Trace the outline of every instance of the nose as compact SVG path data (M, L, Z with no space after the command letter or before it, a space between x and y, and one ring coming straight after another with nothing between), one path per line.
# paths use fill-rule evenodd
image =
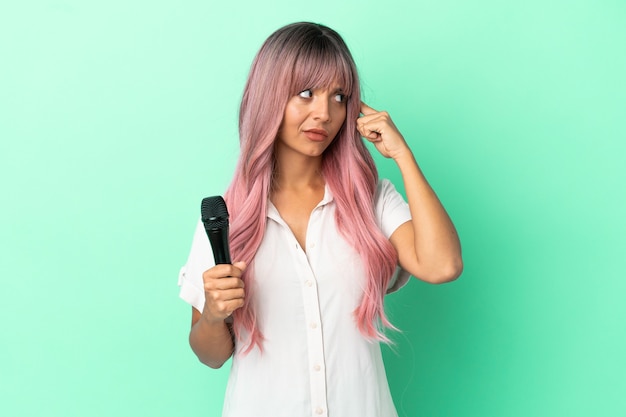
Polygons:
M331 120L330 109L330 96L326 94L321 94L323 95L319 95L317 100L315 100L313 111L313 119L323 122L328 122Z

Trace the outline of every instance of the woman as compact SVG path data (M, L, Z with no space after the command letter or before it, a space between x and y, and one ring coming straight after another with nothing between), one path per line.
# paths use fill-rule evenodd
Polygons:
M385 417L397 415L390 396L378 342L386 340L379 325L390 326L383 311L383 295L406 283L409 274L434 284L454 280L462 271L460 246L454 226L415 162L412 152L386 112L379 112L361 102L358 76L352 57L340 35L326 26L298 22L279 29L266 40L254 60L243 95L239 119L241 152L234 178L224 197L230 212L230 243L234 264L213 266L210 247L202 225L198 224L191 253L180 277L181 297L193 305L190 345L202 363L217 369L233 354L233 361L222 415L230 417L333 416ZM373 160L360 136L373 143L381 154L394 160L401 171L409 206L387 180L379 181Z

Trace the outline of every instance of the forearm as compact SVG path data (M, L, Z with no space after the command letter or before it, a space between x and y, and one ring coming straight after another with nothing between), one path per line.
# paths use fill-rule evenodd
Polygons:
M394 158L401 172L412 219L414 238L415 258L420 270L421 278L430 282L437 283L450 281L458 277L463 269L460 243L456 230L451 220L439 199L427 181L419 167L411 151L407 147L407 151Z
M384 157L391 158L397 163L402 175L412 218L411 224L407 223L397 228L389 239L398 253L400 265L411 274L425 281L436 283L451 281L460 275L462 268L462 260L459 240L455 228L438 198L426 180L405 140L391 120L388 113L384 111L380 112L361 102L361 112L363 116L357 119L357 129L364 138L372 143Z
M219 368L229 359L233 352L234 348L233 336L231 330L224 320L216 321L211 321L200 316L196 309L194 316L197 317L191 329L189 337L190 346L200 361L210 367L215 369Z

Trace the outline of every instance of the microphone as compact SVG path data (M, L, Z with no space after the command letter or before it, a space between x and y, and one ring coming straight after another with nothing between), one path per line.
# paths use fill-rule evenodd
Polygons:
M229 227L229 216L224 199L220 196L203 198L201 206L201 218L203 223L212 248L214 259L216 264L232 264L231 260L228 241Z

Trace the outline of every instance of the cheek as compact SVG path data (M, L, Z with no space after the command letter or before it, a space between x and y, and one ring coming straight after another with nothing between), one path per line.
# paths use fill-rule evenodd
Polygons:
M298 117L299 110L297 106L293 103L293 99L288 101L284 110L283 115L282 125L285 126L294 123L294 122Z
M346 109L344 106L343 109L338 109L334 117L333 118L333 122L334 126L337 131L343 126L346 120Z
M299 109L295 108L288 108L284 115L282 124L286 126L295 127L302 123L303 119L302 113Z

